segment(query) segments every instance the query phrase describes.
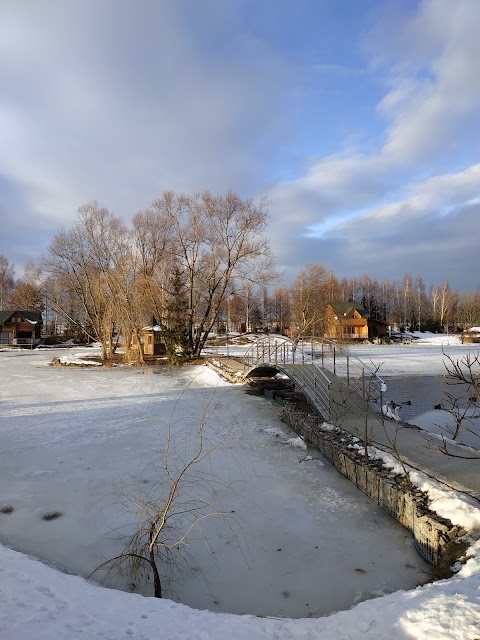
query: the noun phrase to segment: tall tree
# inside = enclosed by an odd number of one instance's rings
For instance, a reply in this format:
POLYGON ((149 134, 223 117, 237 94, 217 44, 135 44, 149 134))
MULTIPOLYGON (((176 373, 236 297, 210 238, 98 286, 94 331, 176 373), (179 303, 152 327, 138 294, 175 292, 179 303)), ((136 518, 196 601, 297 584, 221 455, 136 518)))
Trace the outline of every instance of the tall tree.
POLYGON ((273 260, 267 239, 263 234, 266 228, 267 212, 263 203, 257 204, 251 199, 242 199, 231 191, 225 195, 215 196, 207 191, 191 197, 168 192, 153 203, 153 209, 163 227, 169 230, 168 250, 185 275, 189 302, 187 315, 189 348, 193 356, 199 356, 229 296, 239 294, 246 285, 267 283, 273 276, 273 260))
POLYGON ((323 335, 325 328, 324 324, 325 310, 329 301, 329 275, 322 264, 310 264, 300 271, 290 291, 291 319, 291 327, 292 337, 297 340, 304 336, 313 335, 323 335))
POLYGON ((8 307, 11 309, 16 309, 28 311, 42 311, 44 308, 44 300, 42 292, 40 288, 28 282, 20 281, 16 284, 15 288, 8 298, 8 307))
POLYGON ((41 269, 30 262, 25 266, 24 277, 16 282, 7 299, 8 308, 32 311, 43 311, 45 307, 44 302, 44 298, 42 288, 40 285, 41 281, 41 269))
POLYGON ((480 326, 480 288, 475 292, 466 292, 459 295, 459 302, 457 310, 457 318, 465 330, 474 326, 480 326))
POLYGON ((14 274, 14 265, 8 261, 7 257, 3 255, 0 255, 0 309, 6 309, 8 298, 13 291, 15 285, 14 274))
POLYGON ((290 299, 288 290, 283 287, 277 287, 273 292, 271 299, 272 317, 271 322, 275 331, 282 333, 287 329, 290 323, 290 299))
MULTIPOLYGON (((62 283, 76 299, 81 309, 79 321, 83 329, 102 344, 102 357, 105 361, 113 356, 114 348, 112 341, 114 329, 122 322, 125 329, 129 330, 132 319, 129 314, 135 303, 129 295, 132 281, 131 270, 125 263, 128 253, 127 230, 121 221, 95 202, 80 207, 78 211, 77 221, 69 231, 61 231, 55 237, 44 260, 44 267, 52 279, 61 279, 62 283), (121 277, 127 278, 122 282, 121 277)), ((68 310, 64 308, 62 314, 68 314, 68 310)), ((125 337, 128 347, 130 337, 125 337)))
POLYGON ((167 356, 171 364, 177 364, 179 361, 177 354, 177 349, 180 349, 184 355, 189 355, 188 326, 187 322, 188 312, 188 299, 183 274, 177 265, 174 270, 171 280, 168 296, 165 308, 165 319, 164 334, 167 351, 167 356))

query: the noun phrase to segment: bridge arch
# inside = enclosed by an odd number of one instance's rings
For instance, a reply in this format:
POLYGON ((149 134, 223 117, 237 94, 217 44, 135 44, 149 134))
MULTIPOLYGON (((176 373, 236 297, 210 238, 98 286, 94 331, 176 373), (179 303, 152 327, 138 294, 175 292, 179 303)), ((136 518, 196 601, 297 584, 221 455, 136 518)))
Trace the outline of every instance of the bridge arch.
POLYGON ((284 368, 277 364, 273 365, 269 363, 262 362, 254 365, 244 373, 244 377, 248 379, 263 378, 274 378, 277 374, 282 373, 294 381, 289 373, 284 368))
POLYGON ((295 342, 285 336, 271 335, 261 336, 255 341, 244 355, 244 377, 274 377, 278 372, 287 375, 305 394, 322 414, 328 419, 333 420, 335 412, 334 405, 336 401, 338 411, 365 409, 365 404, 377 414, 382 413, 383 395, 386 390, 386 385, 373 369, 364 363, 344 346, 321 337, 313 336, 295 342))

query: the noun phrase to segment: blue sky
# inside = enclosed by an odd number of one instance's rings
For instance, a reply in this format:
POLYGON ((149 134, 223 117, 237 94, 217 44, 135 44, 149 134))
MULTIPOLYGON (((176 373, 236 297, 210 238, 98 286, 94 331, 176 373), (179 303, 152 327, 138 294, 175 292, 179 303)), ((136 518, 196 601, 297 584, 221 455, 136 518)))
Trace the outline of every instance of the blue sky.
POLYGON ((307 263, 320 262, 337 275, 395 279, 420 274, 427 284, 449 282, 458 290, 474 290, 480 282, 480 87, 478 65, 480 58, 480 4, 479 0, 196 0, 17 0, 0 5, 0 251, 16 264, 18 274, 28 260, 37 260, 59 228, 73 223, 78 207, 94 199, 127 220, 166 190, 190 193, 207 188, 217 194, 232 189, 243 195, 269 200, 271 245, 287 282, 307 263))

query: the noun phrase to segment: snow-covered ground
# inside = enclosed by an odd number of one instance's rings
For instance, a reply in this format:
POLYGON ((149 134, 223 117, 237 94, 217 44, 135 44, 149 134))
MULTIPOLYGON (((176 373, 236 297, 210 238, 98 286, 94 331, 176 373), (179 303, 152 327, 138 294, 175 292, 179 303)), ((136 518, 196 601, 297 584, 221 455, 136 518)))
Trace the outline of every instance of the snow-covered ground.
MULTIPOLYGON (((416 332, 409 335, 415 339, 409 344, 398 343, 389 345, 354 345, 351 351, 365 362, 378 369, 378 373, 387 383, 387 397, 399 404, 405 401, 409 403, 400 407, 400 417, 421 428, 430 432, 450 439, 455 429, 455 418, 448 410, 445 392, 454 394, 459 393, 460 387, 446 384, 444 377, 446 373, 445 364, 452 366, 447 357, 453 362, 462 362, 466 357, 476 355, 480 350, 480 344, 462 344, 458 335, 434 334, 416 332)), ((468 408, 457 442, 480 449, 480 402, 468 408)))
MULTIPOLYGON (((0 547, 0 638, 22 640, 29 638, 72 638, 81 633, 88 638, 327 638, 480 638, 479 563, 472 558, 455 578, 361 603, 349 611, 314 620, 269 619, 214 613, 219 610, 306 618, 353 605, 356 601, 396 589, 409 589, 422 579, 424 568, 412 548, 408 535, 322 460, 303 460, 306 454, 292 434, 285 434, 274 407, 262 399, 245 395, 242 388, 228 385, 207 369, 194 367, 148 375, 145 370, 119 368, 108 370, 48 367, 53 352, 0 353, 2 388, 0 399, 1 503, 15 508, 11 514, 0 513, 0 539, 4 544, 83 576, 122 544, 112 529, 121 515, 113 494, 127 474, 130 482, 151 482, 144 451, 156 445, 161 427, 175 407, 176 420, 206 407, 225 434, 233 428, 237 437, 228 440, 232 455, 227 474, 238 492, 226 506, 232 507, 245 535, 239 550, 231 532, 220 529, 212 545, 218 568, 196 540, 190 547, 207 581, 189 578, 177 595, 183 602, 212 611, 202 611, 177 604, 100 588, 58 571, 5 547, 0 547), (56 511, 63 515, 47 522, 41 516, 56 511)), ((391 345, 398 357, 412 345, 391 345)), ((423 372, 429 373, 427 360, 423 372)))

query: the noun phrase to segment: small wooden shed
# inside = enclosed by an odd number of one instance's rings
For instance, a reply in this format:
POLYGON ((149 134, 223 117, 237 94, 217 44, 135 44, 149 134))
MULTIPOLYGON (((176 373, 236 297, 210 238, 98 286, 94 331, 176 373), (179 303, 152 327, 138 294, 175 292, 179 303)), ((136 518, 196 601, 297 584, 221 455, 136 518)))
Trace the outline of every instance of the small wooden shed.
POLYGON ((141 331, 141 339, 143 346, 144 355, 166 355, 166 347, 163 338, 161 326, 155 325, 156 326, 144 327, 141 331))

